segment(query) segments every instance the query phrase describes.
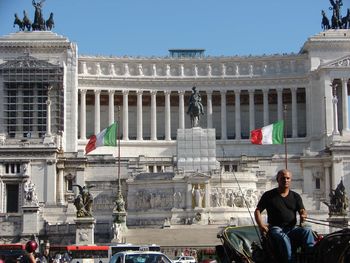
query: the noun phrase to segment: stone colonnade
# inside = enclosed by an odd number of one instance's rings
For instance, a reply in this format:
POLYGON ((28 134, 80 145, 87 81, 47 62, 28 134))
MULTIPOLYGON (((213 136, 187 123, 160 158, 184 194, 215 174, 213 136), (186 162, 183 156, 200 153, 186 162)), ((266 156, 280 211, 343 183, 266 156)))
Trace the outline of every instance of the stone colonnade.
MULTIPOLYGON (((144 140, 143 129, 143 111, 142 98, 145 92, 149 92, 151 97, 151 112, 150 117, 151 131, 150 140, 157 141, 157 103, 156 99, 158 94, 163 94, 165 103, 164 108, 165 121, 164 119, 164 140, 171 141, 171 122, 175 120, 171 120, 170 90, 161 91, 153 90, 150 91, 136 90, 137 101, 136 106, 137 132, 136 140, 144 140)), ((275 90, 277 94, 277 119, 283 119, 283 90, 287 90, 287 88, 279 88, 275 89, 263 88, 257 89, 249 89, 249 130, 255 129, 256 119, 255 104, 254 97, 257 90, 262 90, 263 98, 263 126, 268 125, 273 121, 269 119, 269 91, 275 90)), ((228 127, 227 104, 226 102, 228 89, 220 90, 221 140, 228 140, 227 131, 228 127)), ((122 132, 123 134, 122 140, 129 141, 129 93, 134 90, 122 90, 123 102, 122 110, 123 118, 122 132)), ((235 97, 234 109, 235 113, 235 128, 236 140, 240 140, 242 131, 241 124, 243 120, 241 116, 241 89, 233 90, 235 97)), ((292 138, 298 137, 297 87, 289 88, 291 95, 292 131, 292 138)), ((86 101, 87 89, 80 89, 80 139, 86 139, 86 101)), ((101 107, 100 98, 102 89, 93 90, 95 96, 94 105, 94 134, 99 133, 101 129, 100 125, 101 121, 101 107)), ((213 128, 213 90, 206 90, 206 122, 207 124, 205 128, 213 128)), ((177 91, 179 103, 178 114, 178 128, 185 129, 185 91, 177 91)), ((116 91, 112 90, 108 90, 109 101, 108 106, 109 117, 108 118, 110 125, 114 120, 114 96, 116 91)))

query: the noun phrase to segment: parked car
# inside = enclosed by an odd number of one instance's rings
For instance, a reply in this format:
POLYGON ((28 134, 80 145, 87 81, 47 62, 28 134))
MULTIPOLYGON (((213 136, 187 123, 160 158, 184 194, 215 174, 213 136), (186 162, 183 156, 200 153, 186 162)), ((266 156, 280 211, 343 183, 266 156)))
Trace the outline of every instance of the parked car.
POLYGON ((173 263, 196 263, 196 259, 192 256, 180 256, 176 257, 173 261, 173 263))
POLYGON ((172 261, 164 254, 160 252, 154 251, 125 251, 114 254, 110 259, 109 263, 172 263, 172 261))

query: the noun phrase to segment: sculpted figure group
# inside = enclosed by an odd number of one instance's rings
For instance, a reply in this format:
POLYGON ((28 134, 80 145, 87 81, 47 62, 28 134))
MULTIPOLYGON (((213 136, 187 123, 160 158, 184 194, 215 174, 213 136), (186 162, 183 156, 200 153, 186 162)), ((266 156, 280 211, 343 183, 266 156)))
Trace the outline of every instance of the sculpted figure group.
POLYGON ((32 0, 32 4, 35 9, 34 22, 32 23, 30 19, 29 19, 25 10, 23 12, 23 17, 22 21, 18 16, 16 12, 15 14, 14 27, 17 25, 21 31, 29 31, 31 30, 36 31, 40 31, 51 30, 54 26, 53 14, 51 11, 49 18, 45 20, 42 14, 42 10, 43 4, 46 0, 42 0, 39 2, 35 2, 35 0, 32 0))
POLYGON ((330 0, 331 7, 328 8, 333 11, 332 12, 332 17, 330 22, 329 19, 328 19, 324 10, 323 9, 321 13, 322 15, 322 20, 321 25, 323 29, 323 30, 334 29, 349 29, 350 27, 350 10, 348 7, 346 16, 342 17, 341 12, 341 8, 343 5, 343 1, 341 0, 330 0))

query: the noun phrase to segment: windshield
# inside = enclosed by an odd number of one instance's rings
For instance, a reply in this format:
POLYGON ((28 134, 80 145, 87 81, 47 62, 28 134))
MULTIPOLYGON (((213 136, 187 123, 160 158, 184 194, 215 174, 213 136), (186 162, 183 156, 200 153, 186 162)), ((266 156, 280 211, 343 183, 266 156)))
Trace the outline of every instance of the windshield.
POLYGON ((171 263, 171 262, 166 256, 159 254, 148 254, 150 253, 144 254, 138 254, 134 253, 136 254, 130 254, 125 256, 125 263, 171 263))

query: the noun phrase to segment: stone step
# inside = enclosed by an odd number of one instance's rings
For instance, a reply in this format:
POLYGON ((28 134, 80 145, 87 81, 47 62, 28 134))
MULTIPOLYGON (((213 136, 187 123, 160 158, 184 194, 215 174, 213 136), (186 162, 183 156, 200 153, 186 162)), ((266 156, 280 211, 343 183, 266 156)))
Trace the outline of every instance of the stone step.
POLYGON ((200 226, 190 225, 192 226, 187 226, 164 228, 142 228, 128 229, 126 234, 124 235, 126 242, 136 244, 156 244, 162 246, 190 246, 204 246, 213 247, 222 243, 220 241, 217 237, 217 233, 221 230, 223 226, 216 225, 212 226, 200 226))

